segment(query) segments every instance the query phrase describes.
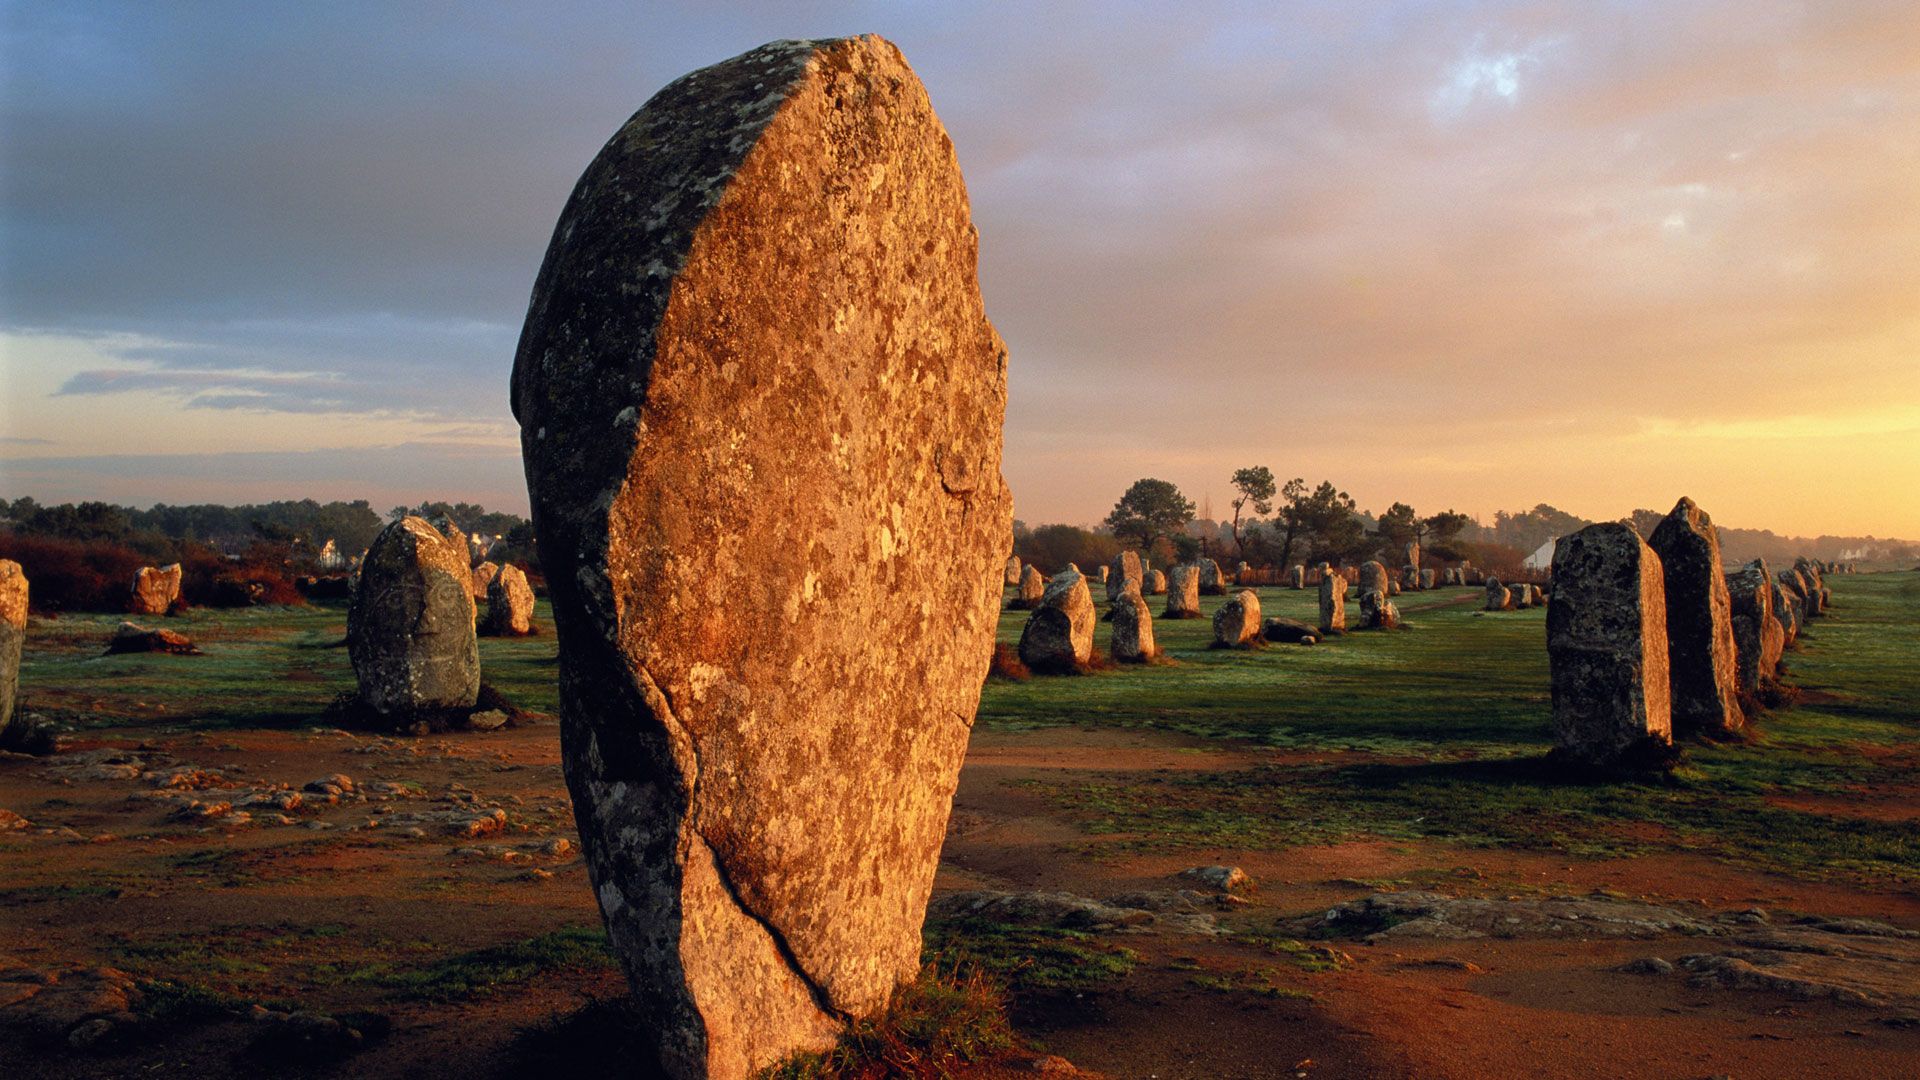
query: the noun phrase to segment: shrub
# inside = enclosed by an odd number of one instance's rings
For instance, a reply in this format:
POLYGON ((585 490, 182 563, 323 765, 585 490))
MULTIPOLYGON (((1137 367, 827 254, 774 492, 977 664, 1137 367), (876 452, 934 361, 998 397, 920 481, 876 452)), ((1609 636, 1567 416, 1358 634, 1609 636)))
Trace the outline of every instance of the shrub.
POLYGON ((41 612, 84 611, 127 611, 132 581, 139 568, 154 562, 148 555, 126 545, 105 540, 79 540, 0 532, 0 556, 20 563, 28 580, 31 609, 41 612))

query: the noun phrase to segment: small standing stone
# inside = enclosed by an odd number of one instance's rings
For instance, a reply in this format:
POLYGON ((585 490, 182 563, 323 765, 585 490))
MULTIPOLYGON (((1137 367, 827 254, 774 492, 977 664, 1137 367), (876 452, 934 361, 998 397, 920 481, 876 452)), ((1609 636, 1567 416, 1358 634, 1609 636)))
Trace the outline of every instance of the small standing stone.
POLYGON ((348 612, 348 649, 364 703, 379 713, 400 716, 419 710, 466 708, 476 704, 480 677, 470 570, 464 543, 456 545, 422 518, 409 516, 385 526, 370 548, 348 612))
POLYGON ((1166 574, 1158 569, 1143 568, 1142 591, 1144 595, 1165 595, 1168 589, 1166 574))
POLYGON ((165 615, 180 598, 182 569, 179 563, 159 568, 149 566, 139 568, 132 583, 129 609, 131 613, 142 615, 165 615))
POLYGON ((1388 572, 1383 564, 1377 561, 1369 561, 1359 566, 1357 585, 1358 591, 1363 595, 1369 592, 1380 592, 1383 596, 1389 594, 1390 582, 1388 572))
POLYGON ((1436 570, 1429 568, 1420 571, 1420 588, 1423 590, 1430 590, 1435 589, 1438 583, 1436 570))
POLYGON ((1306 574, 1305 567, 1301 564, 1294 564, 1289 571, 1289 582, 1291 589, 1300 590, 1305 588, 1306 574))
POLYGON ((1511 591, 1502 585, 1497 578, 1486 578, 1485 589, 1486 595, 1484 611, 1505 611, 1513 609, 1514 601, 1511 591))
POLYGON ((1345 608, 1346 582, 1337 574, 1323 569, 1319 587, 1319 627, 1323 635, 1332 635, 1344 633, 1346 628, 1345 608))
POLYGON ((1034 566, 1029 564, 1024 567, 1017 593, 1008 605, 1008 610, 1032 610, 1039 604, 1046 590, 1047 578, 1034 566))
POLYGON ((1167 583, 1167 601, 1162 617, 1176 619, 1197 618, 1201 616, 1199 605, 1200 581, 1200 568, 1191 564, 1183 564, 1173 568, 1167 583))
POLYGON ((1139 592, 1143 587, 1143 572, 1140 557, 1136 552, 1127 549, 1116 556, 1104 578, 1106 584, 1107 596, 1110 602, 1115 600, 1130 587, 1139 592))
POLYGON ((478 601, 487 598, 489 588, 493 582, 495 575, 499 573, 501 567, 490 561, 483 561, 471 569, 471 579, 474 598, 478 601))
POLYGON ((1159 655, 1154 636, 1151 611, 1137 590, 1128 589, 1115 598, 1112 605, 1111 622, 1110 655, 1114 661, 1122 663, 1146 663, 1159 655))
POLYGON ((486 620, 489 632, 497 636, 523 636, 532 633, 535 597, 525 574, 519 567, 509 564, 499 568, 489 584, 487 593, 488 607, 486 620))
POLYGON ((1378 590, 1362 590, 1359 602, 1362 627, 1368 629, 1395 629, 1400 625, 1399 614, 1396 607, 1385 594, 1378 590))
POLYGON ((1017 555, 1010 555, 1006 561, 1004 572, 1004 584, 1009 587, 1016 587, 1021 583, 1022 569, 1022 561, 1017 555))
POLYGON ((1053 576, 1024 628, 1018 647, 1019 658, 1033 671, 1043 673, 1072 673, 1084 667, 1090 661, 1096 614, 1085 577, 1076 570, 1069 569, 1053 576))
POLYGON ((1210 558, 1202 558, 1197 562, 1199 590, 1203 595, 1225 595, 1227 588, 1227 581, 1218 563, 1210 558))
POLYGON ((1739 689, 1748 694, 1756 693, 1775 682, 1786 640, 1785 628, 1774 612, 1774 597, 1777 584, 1763 559, 1756 559, 1726 576, 1730 605, 1730 619, 1736 650, 1736 678, 1739 689))
POLYGON ((1242 589, 1227 599, 1216 612, 1213 619, 1214 648, 1246 648, 1260 640, 1262 624, 1258 595, 1252 589, 1242 589))

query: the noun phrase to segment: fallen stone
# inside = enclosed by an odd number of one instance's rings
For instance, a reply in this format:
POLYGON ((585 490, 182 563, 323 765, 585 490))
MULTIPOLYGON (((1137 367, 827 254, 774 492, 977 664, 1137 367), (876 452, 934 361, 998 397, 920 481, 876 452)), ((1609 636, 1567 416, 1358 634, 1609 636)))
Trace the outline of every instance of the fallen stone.
POLYGON ((122 622, 109 642, 104 655, 147 653, 159 653, 177 655, 201 655, 200 649, 185 635, 169 629, 149 629, 130 622, 122 622))
POLYGON ((1300 621, 1282 617, 1267 617, 1262 623, 1262 636, 1269 641, 1311 645, 1318 643, 1319 637, 1316 627, 1300 621))

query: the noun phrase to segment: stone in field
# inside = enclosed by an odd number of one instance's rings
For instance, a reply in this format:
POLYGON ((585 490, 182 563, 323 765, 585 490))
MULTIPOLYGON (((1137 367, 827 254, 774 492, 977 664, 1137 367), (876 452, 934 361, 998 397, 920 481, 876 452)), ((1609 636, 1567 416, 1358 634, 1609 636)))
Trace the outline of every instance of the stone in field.
POLYGON ((1526 609, 1532 607, 1532 590, 1530 585, 1526 583, 1516 583, 1508 586, 1512 609, 1517 610, 1526 609))
POLYGON ((1052 577, 1044 595, 1025 625, 1018 646, 1019 658, 1033 671, 1041 673, 1068 673, 1078 671, 1091 660, 1095 610, 1084 576, 1070 568, 1052 577))
POLYGON ((1098 570, 1098 581, 1103 585, 1108 583, 1110 578, 1110 567, 1106 565, 1101 565, 1098 570))
POLYGON ((472 567, 471 572, 471 580, 473 592, 476 601, 485 599, 488 595, 488 590, 501 568, 495 563, 488 561, 484 561, 472 567))
POLYGON ((1421 572, 1418 567, 1412 564, 1408 564, 1402 567, 1397 582, 1403 589, 1417 591, 1421 589, 1421 572))
POLYGON ((1772 610, 1783 631, 1783 647, 1792 645, 1796 639, 1801 628, 1802 612, 1799 599, 1777 575, 1772 584, 1773 595, 1772 610))
POLYGON ((471 575, 464 544, 456 545, 421 517, 409 516, 385 526, 370 548, 348 611, 348 652, 358 681, 360 700, 379 714, 400 718, 417 711, 467 708, 476 702, 479 689, 479 665, 471 575))
POLYGON ((1262 636, 1269 641, 1311 645, 1317 643, 1319 635, 1315 627, 1297 620, 1281 617, 1267 617, 1262 624, 1262 636))
POLYGON ((142 567, 136 572, 131 588, 129 612, 139 615, 165 615, 180 598, 182 571, 180 564, 176 563, 163 567, 142 567))
POLYGON ((1829 593, 1824 584, 1821 566, 1816 560, 1800 557, 1795 560, 1794 569, 1802 575, 1806 583, 1805 592, 1808 598, 1807 611, 1809 617, 1818 617, 1824 615, 1829 593))
POLYGON ((1199 567, 1192 564, 1183 564, 1174 567, 1167 581, 1166 588, 1167 599, 1162 618, 1183 619, 1200 617, 1199 598, 1201 573, 1199 567))
POLYGON ((1344 633, 1346 626, 1345 610, 1346 584, 1338 575, 1329 571, 1324 571, 1319 586, 1319 627, 1322 635, 1335 635, 1344 633))
POLYGON ((1486 596, 1484 610, 1489 611, 1504 611, 1513 609, 1514 601, 1511 590, 1501 585, 1497 578, 1487 578, 1485 585, 1486 596))
MULTIPOLYGON (((1007 354, 983 310, 976 279, 977 240, 954 151, 917 78, 891 43, 866 37, 771 44, 669 83, 617 133, 582 177, 559 221, 534 291, 515 363, 513 400, 560 647, 562 754, 588 869, 611 939, 662 1060, 634 1064, 634 1074, 737 1078, 834 1041, 849 1018, 872 1017, 921 967, 920 931, 962 758, 990 658, 1011 524, 1011 499, 999 472, 1007 354)), ((1093 615, 1083 578, 1075 577, 1089 645, 1093 615)))
POLYGON ((1431 568, 1420 570, 1420 582, 1419 587, 1423 590, 1431 590, 1437 587, 1438 583, 1437 571, 1431 568))
POLYGON ((1004 585, 1011 587, 1016 587, 1020 584, 1022 573, 1022 564, 1020 558, 1016 555, 1010 555, 1006 561, 1004 571, 1004 585))
POLYGON ((1137 589, 1128 589, 1115 598, 1112 604, 1110 654, 1114 661, 1124 663, 1143 663, 1154 659, 1159 653, 1154 639, 1152 613, 1137 589))
POLYGON ((1745 693, 1754 694, 1775 681, 1786 639, 1784 627, 1774 611, 1773 601, 1776 584, 1764 560, 1757 559, 1726 575, 1730 606, 1730 621, 1736 648, 1736 677, 1738 688, 1745 693))
POLYGON ((1295 590, 1304 589, 1306 577, 1305 567, 1301 564, 1295 564, 1289 569, 1288 578, 1290 587, 1295 590))
POLYGON ((1156 569, 1144 568, 1142 580, 1142 595, 1164 595, 1167 591, 1167 577, 1162 571, 1156 569))
POLYGON ((1115 600, 1130 587, 1139 592, 1143 586, 1143 572, 1140 557, 1135 551, 1127 550, 1116 556, 1105 579, 1108 601, 1115 600))
POLYGON ((19 670, 26 627, 29 598, 29 583, 20 564, 10 559, 0 559, 0 748, 16 744, 25 729, 24 718, 18 725, 15 721, 19 670))
POLYGON ((1397 580, 1389 580, 1386 591, 1389 596, 1397 596, 1401 594, 1402 590, 1401 582, 1397 580))
POLYGON ((1028 564, 1022 572, 1017 594, 1008 604, 1009 610, 1031 610, 1038 605, 1046 589, 1047 579, 1035 566, 1028 564))
POLYGON ((1377 561, 1369 561, 1359 566, 1357 585, 1358 590, 1362 595, 1371 591, 1381 592, 1384 596, 1388 593, 1391 580, 1385 566, 1377 561))
POLYGON ((121 622, 105 651, 106 655, 153 652, 180 655, 199 655, 201 650, 185 635, 169 629, 151 629, 128 622, 121 622))
POLYGON ((1553 725, 1558 752, 1581 766, 1612 767, 1659 755, 1672 743, 1664 583, 1660 559, 1630 526, 1615 522, 1592 525, 1558 540, 1552 564, 1554 599, 1547 611, 1547 636, 1552 686, 1553 725))
POLYGON ((1236 567, 1235 574, 1235 583, 1244 586, 1252 586, 1253 582, 1253 569, 1246 561, 1239 561, 1236 567))
POLYGON ((1419 569, 1422 559, 1422 552, 1421 545, 1416 541, 1405 544, 1405 564, 1419 569))
POLYGON ((1210 558, 1201 558, 1197 564, 1199 579, 1199 591, 1205 595, 1225 595, 1228 583, 1224 574, 1217 562, 1210 558))
POLYGON ((1243 589, 1228 598, 1217 610, 1212 621, 1214 639, 1212 645, 1216 648, 1246 648, 1257 642, 1261 639, 1262 624, 1259 601, 1256 593, 1250 589, 1243 589))
POLYGON ((1377 590, 1365 590, 1360 594, 1359 603, 1361 624, 1364 629, 1395 629, 1400 625, 1399 614, 1396 607, 1385 594, 1377 590))
POLYGON ((1722 567, 1717 532, 1709 516, 1690 499, 1683 497, 1647 540, 1649 545, 1659 556, 1664 575, 1671 690, 1671 717, 1675 735, 1725 735, 1737 731, 1745 722, 1737 697, 1736 650, 1731 624, 1730 600, 1722 567))
POLYGON ((532 633, 535 596, 524 572, 517 566, 508 564, 499 568, 489 585, 487 594, 488 606, 486 621, 488 633, 498 636, 522 636, 532 633))

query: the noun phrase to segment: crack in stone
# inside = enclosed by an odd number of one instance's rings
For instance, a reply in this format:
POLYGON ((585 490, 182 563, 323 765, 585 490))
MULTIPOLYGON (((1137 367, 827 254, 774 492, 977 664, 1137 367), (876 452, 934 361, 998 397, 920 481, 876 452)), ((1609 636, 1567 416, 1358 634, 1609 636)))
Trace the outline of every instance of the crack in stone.
POLYGON ((715 847, 693 822, 700 775, 699 752, 690 734, 677 718, 671 698, 642 663, 633 664, 650 703, 654 705, 679 759, 683 754, 692 766, 690 778, 686 774, 686 762, 676 760, 685 782, 686 834, 701 845, 709 859, 717 879, 737 910, 762 928, 787 967, 806 989, 821 1013, 842 1023, 850 1020, 849 1014, 833 1005, 830 994, 808 973, 782 930, 746 902, 715 847))

